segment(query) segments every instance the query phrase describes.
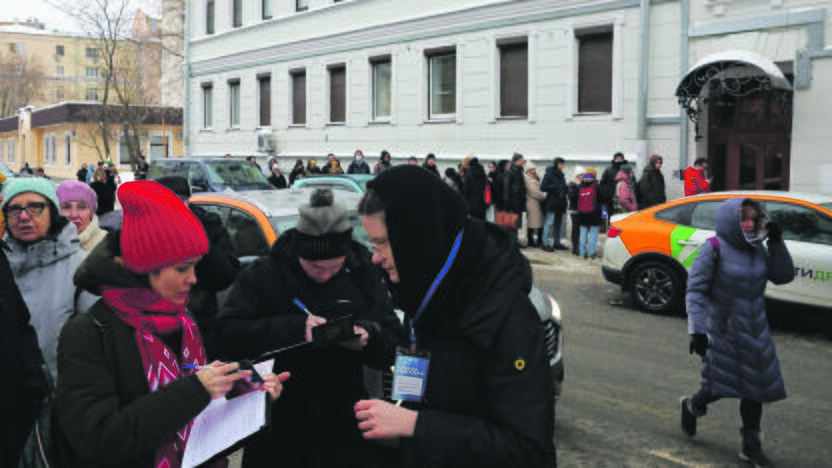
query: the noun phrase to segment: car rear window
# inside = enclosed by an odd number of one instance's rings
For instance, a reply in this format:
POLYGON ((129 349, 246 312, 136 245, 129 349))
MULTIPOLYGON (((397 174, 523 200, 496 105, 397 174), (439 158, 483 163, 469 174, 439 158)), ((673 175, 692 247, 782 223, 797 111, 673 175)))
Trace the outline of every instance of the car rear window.
POLYGON ((656 212, 654 216, 657 219, 675 224, 690 225, 690 215, 692 208, 688 203, 667 208, 656 212))
POLYGON ((234 186, 241 185, 250 185, 263 184, 270 185, 265 176, 253 164, 247 163, 231 163, 218 161, 216 162, 206 162, 209 178, 213 184, 234 186))
POLYGON ((155 179, 162 176, 174 174, 177 163, 154 163, 149 167, 147 178, 150 179, 155 179))

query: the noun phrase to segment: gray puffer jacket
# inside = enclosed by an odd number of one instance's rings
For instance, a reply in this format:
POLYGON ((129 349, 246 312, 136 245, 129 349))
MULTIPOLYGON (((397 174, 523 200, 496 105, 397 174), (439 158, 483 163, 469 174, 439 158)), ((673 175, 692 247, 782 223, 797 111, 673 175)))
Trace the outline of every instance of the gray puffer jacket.
POLYGON ((717 210, 716 229, 720 252, 717 259, 714 255, 714 248, 709 241, 703 244, 690 271, 686 300, 689 323, 689 333, 708 334, 709 346, 702 368, 702 385, 716 397, 744 398, 762 402, 774 402, 787 397, 774 344, 768 327, 764 294, 768 280, 777 285, 791 282, 794 278, 793 262, 784 242, 768 241, 765 247, 761 241, 747 241, 740 225, 740 210, 743 199, 729 199, 717 210))
POLYGON ((86 312, 95 302, 97 298, 89 293, 81 293, 76 304, 73 275, 86 256, 86 252, 81 249, 75 225, 61 217, 54 222, 66 223, 56 237, 46 239, 27 246, 8 235, 6 241, 10 249, 7 255, 16 282, 31 314, 31 324, 35 328, 44 359, 52 374, 53 379, 57 379, 57 348, 59 333, 69 318, 79 312, 86 312))

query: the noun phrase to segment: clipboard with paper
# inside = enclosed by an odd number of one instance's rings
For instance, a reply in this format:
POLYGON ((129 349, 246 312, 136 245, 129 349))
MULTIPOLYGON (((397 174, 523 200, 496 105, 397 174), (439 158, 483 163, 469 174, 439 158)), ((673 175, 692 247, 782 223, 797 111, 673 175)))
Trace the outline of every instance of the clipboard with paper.
MULTIPOLYGON (((219 398, 212 400, 208 406, 194 421, 182 461, 182 468, 196 467, 232 451, 270 424, 270 415, 268 393, 257 391, 230 400, 219 398)), ((272 371, 273 359, 254 364, 255 368, 261 375, 272 371)))

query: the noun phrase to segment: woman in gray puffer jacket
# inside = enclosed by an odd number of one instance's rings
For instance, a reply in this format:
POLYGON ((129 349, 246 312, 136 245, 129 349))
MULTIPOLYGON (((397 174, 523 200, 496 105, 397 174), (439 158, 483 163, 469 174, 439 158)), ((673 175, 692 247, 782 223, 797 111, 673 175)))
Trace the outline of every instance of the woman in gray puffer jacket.
POLYGON ((761 424, 763 404, 786 399, 786 392, 773 341, 767 323, 764 293, 768 281, 778 285, 791 282, 794 278, 793 261, 782 238, 782 229, 775 223, 770 222, 763 205, 753 200, 736 198, 725 201, 716 213, 716 237, 703 244, 690 272, 686 300, 691 338, 690 351, 703 357, 701 389, 690 397, 681 399, 681 423, 683 432, 692 438, 696 432, 696 419, 707 414, 707 405, 723 398, 740 398, 742 448, 740 458, 757 466, 767 466, 768 462, 761 448, 762 437, 761 424))

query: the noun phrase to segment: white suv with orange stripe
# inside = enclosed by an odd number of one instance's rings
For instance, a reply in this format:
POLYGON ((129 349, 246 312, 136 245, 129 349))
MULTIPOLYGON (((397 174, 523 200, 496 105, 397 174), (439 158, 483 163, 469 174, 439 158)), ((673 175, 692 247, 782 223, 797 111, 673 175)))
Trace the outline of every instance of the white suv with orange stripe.
POLYGON ((832 307, 832 197, 784 192, 754 192, 721 192, 684 198, 636 212, 613 216, 604 250, 602 272, 608 281, 621 285, 622 291, 629 291, 634 303, 646 311, 663 313, 681 309, 684 301, 688 272, 702 244, 715 234, 715 215, 718 207, 726 199, 739 197, 752 198, 764 203, 770 218, 782 226, 784 239, 794 260, 797 279, 788 285, 767 287, 765 295, 769 298, 823 307, 832 307))

